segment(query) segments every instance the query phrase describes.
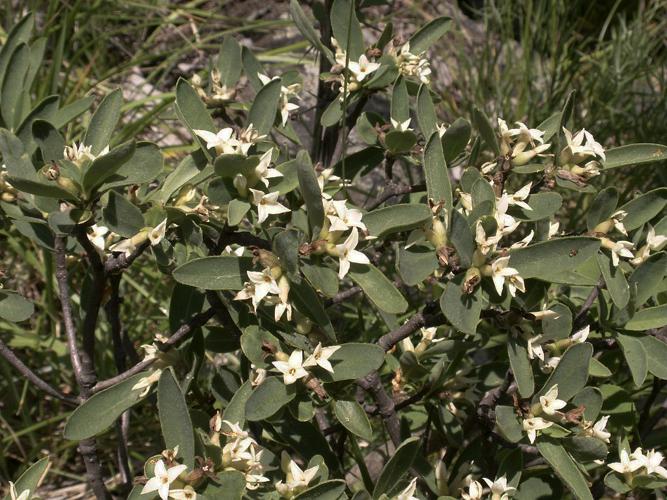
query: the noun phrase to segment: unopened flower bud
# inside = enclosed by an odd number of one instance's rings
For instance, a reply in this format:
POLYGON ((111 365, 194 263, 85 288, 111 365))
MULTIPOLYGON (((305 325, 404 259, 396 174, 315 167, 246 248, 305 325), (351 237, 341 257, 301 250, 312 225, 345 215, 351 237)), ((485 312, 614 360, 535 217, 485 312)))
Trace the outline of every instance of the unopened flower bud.
POLYGON ((481 275, 480 270, 476 267, 472 267, 467 270, 462 286, 463 293, 467 294, 471 294, 480 282, 481 280, 481 275))

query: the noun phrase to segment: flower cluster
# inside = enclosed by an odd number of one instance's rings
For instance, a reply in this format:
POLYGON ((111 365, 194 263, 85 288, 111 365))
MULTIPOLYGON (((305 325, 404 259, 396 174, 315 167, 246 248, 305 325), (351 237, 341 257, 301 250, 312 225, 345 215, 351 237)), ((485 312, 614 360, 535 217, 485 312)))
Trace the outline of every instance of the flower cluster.
POLYGON ((334 370, 329 359, 341 346, 334 346, 324 347, 319 342, 312 353, 303 362, 303 351, 299 350, 295 350, 288 356, 284 353, 276 353, 277 361, 272 362, 275 368, 282 374, 284 383, 287 385, 295 383, 298 380, 309 376, 309 372, 305 369, 318 366, 323 369, 333 374, 334 370))
POLYGON ((221 463, 223 470, 235 470, 244 474, 246 482, 246 488, 253 490, 257 489, 261 484, 270 481, 264 475, 264 466, 262 462, 262 456, 264 451, 259 445, 256 440, 240 427, 238 423, 225 420, 223 420, 218 412, 211 421, 211 443, 220 446, 221 435, 226 436, 226 442, 221 451, 221 463))

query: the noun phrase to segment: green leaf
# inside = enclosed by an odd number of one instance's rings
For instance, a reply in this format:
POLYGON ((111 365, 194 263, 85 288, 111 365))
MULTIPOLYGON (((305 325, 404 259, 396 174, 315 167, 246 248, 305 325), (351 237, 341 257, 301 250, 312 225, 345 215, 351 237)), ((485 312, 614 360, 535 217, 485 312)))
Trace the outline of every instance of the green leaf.
POLYGON ((500 150, 494 129, 485 113, 476 108, 473 111, 473 123, 482 138, 488 147, 492 150, 495 155, 500 155, 500 150))
POLYGON ((94 100, 94 96, 91 95, 77 100, 58 109, 53 118, 48 119, 58 130, 85 112, 89 109, 94 100))
POLYGON ((349 431, 365 440, 371 442, 373 435, 371 425, 365 412, 361 405, 355 401, 336 401, 334 407, 336 417, 341 424, 349 431))
POLYGON ((334 480, 324 481, 310 488, 295 496, 293 500, 339 500, 342 498, 348 498, 344 494, 346 487, 345 481, 336 479, 334 480))
POLYGON ((50 123, 44 120, 38 119, 32 123, 32 137, 37 144, 41 151, 43 159, 45 163, 61 160, 63 157, 64 146, 65 146, 63 137, 60 134, 50 123))
POLYGON ((269 133, 274 123, 280 98, 282 83, 280 79, 275 79, 263 86, 256 95, 254 100, 248 113, 247 122, 247 126, 251 125, 262 135, 269 133))
POLYGON ((461 332, 472 335, 476 333, 477 324, 479 321, 482 308, 482 296, 481 287, 478 286, 472 294, 464 294, 461 288, 464 278, 464 272, 447 283, 445 289, 440 298, 440 306, 445 316, 452 325, 461 332))
POLYGON ((135 184, 139 185, 151 182, 157 178, 163 171, 163 156, 158 146, 153 143, 143 141, 137 143, 132 156, 117 169, 114 175, 106 180, 101 187, 101 190, 108 190, 115 187, 131 185, 135 184))
POLYGON ((605 151, 606 159, 603 163, 605 169, 610 169, 630 165, 644 164, 667 159, 667 146, 655 144, 638 143, 640 144, 631 144, 609 149, 605 151))
POLYGON ((330 127, 338 123, 341 119, 343 115, 343 109, 341 101, 338 99, 334 99, 327 107, 320 118, 320 122, 323 127, 330 127))
POLYGON ((555 192, 540 193, 532 194, 525 201, 533 210, 527 210, 516 205, 510 207, 508 213, 519 220, 526 221, 535 221, 548 218, 555 214, 561 208, 563 201, 561 195, 555 192))
POLYGON ((437 131, 437 117, 430 91, 429 86, 423 83, 419 88, 417 95, 417 111, 416 115, 419 126, 424 137, 430 137, 433 133, 437 131))
POLYGON ((252 363, 261 369, 272 368, 265 360, 266 355, 265 346, 271 346, 280 350, 280 342, 273 334, 255 325, 250 325, 244 329, 243 333, 240 340, 242 352, 248 359, 252 363))
POLYGON ((405 312, 408 308, 408 304, 404 297, 387 277, 377 268, 371 264, 352 264, 350 269, 349 276, 355 283, 361 287, 365 294, 373 303, 377 308, 387 313, 398 314, 405 312))
POLYGON ((92 116, 83 141, 84 145, 91 146, 91 153, 96 156, 106 147, 110 145, 112 135, 121 115, 121 108, 123 100, 121 89, 116 89, 103 98, 100 104, 92 116))
MULTIPOLYGON (((571 402, 575 407, 584 406, 584 411, 583 415, 586 420, 590 421, 594 421, 598 418, 603 402, 601 391, 599 389, 592 387, 586 387, 573 397, 571 402)), ((591 358, 592 362, 595 358, 591 358)))
POLYGON ((510 442, 515 443, 519 442, 523 437, 523 429, 515 410, 514 407, 502 405, 495 406, 496 425, 502 436, 510 442))
POLYGON ((431 248, 421 245, 415 245, 408 248, 400 248, 397 261, 397 269, 404 283, 409 286, 414 286, 426 279, 438 268, 438 261, 435 251, 431 248))
POLYGON ((595 358, 591 358, 591 362, 590 366, 589 373, 591 377, 606 378, 611 376, 612 374, 611 372, 605 365, 595 358))
POLYGON ((447 164, 451 163, 462 153, 463 153, 470 139, 471 133, 471 126, 469 122, 462 118, 457 118, 446 130, 441 140, 445 158, 447 164))
MULTIPOLYGON (((173 288, 170 299, 169 312, 169 329, 173 332, 188 322, 191 317, 201 312, 205 301, 205 295, 199 289, 178 283, 173 288)), ((194 330, 201 330, 199 328, 194 330)))
POLYGON ((175 379, 171 369, 167 369, 162 372, 158 383, 157 394, 159 417, 166 448, 173 449, 178 445, 178 455, 183 459, 183 463, 190 468, 194 468, 195 446, 193 428, 186 401, 178 383, 175 379))
POLYGON ((277 183, 271 185, 270 192, 278 192, 282 195, 284 195, 299 187, 297 168, 297 160, 290 160, 276 166, 276 169, 283 174, 283 176, 273 180, 277 183))
POLYGON ((395 451, 382 470, 377 480, 373 493, 373 498, 377 499, 383 494, 388 494, 398 483, 408 471, 414 462, 420 447, 420 440, 415 436, 404 441, 395 451))
POLYGON ((322 53, 332 64, 336 62, 333 54, 330 49, 325 46, 321 41, 317 33, 313 27, 313 23, 307 17, 299 4, 298 0, 290 0, 290 14, 296 26, 305 38, 322 53))
POLYGON ((423 160, 424 172, 426 179, 428 198, 435 203, 444 202, 444 207, 449 215, 451 211, 452 205, 452 191, 448 172, 441 141, 437 131, 430 136, 424 149, 423 160))
POLYGON ((221 84, 229 88, 235 86, 239 79, 242 71, 241 50, 240 46, 234 37, 230 35, 226 35, 223 39, 222 45, 216 61, 216 66, 220 73, 221 80, 221 84))
POLYGON ((519 340, 511 336, 508 340, 508 355, 511 367, 521 395, 524 399, 530 397, 534 391, 534 378, 526 344, 523 339, 519 340))
MULTIPOLYGON (((30 490, 29 498, 33 498, 37 490, 45 478, 51 465, 48 456, 39 460, 33 464, 16 480, 14 484, 16 491, 19 495, 26 490, 30 490)), ((5 500, 10 500, 9 494, 3 498, 5 500)))
POLYGON ((204 130, 214 132, 218 131, 205 105, 190 84, 184 78, 180 78, 177 83, 176 88, 176 95, 175 108, 180 120, 187 126, 194 139, 199 143, 200 147, 209 158, 211 158, 206 146, 206 142, 195 134, 194 130, 204 130))
POLYGON ((456 250, 460 260, 460 265, 464 268, 470 267, 472 263, 472 259, 476 246, 473 234, 467 221, 463 215, 454 209, 451 214, 449 234, 449 240, 456 250))
POLYGON ((141 379, 147 376, 150 372, 142 372, 109 388, 95 394, 81 405, 69 416, 64 429, 64 437, 69 440, 78 441, 96 436, 111 427, 120 415, 143 399, 142 393, 143 389, 132 389, 141 379))
POLYGON ((375 344, 359 343, 350 342, 341 345, 339 349, 334 352, 329 359, 334 369, 333 375, 322 370, 320 379, 326 382, 346 380, 354 380, 365 376, 369 373, 379 368, 384 361, 385 352, 381 347, 375 344))
POLYGON ((664 305, 646 308, 635 313, 633 317, 624 327, 624 329, 634 331, 642 331, 654 328, 660 328, 667 325, 667 304, 662 304, 664 305))
POLYGON ((253 391, 252 383, 249 379, 241 385, 236 391, 226 408, 224 409, 223 418, 233 423, 238 423, 239 426, 243 427, 245 422, 245 409, 248 400, 253 391))
POLYGON ((235 470, 226 470, 217 474, 215 481, 208 481, 204 490, 196 496, 202 500, 242 500, 246 487, 246 480, 244 474, 235 470))
POLYGON ((52 95, 45 98, 37 104, 23 120, 21 124, 17 129, 16 135, 23 143, 27 151, 32 152, 34 144, 32 137, 32 126, 35 120, 43 120, 51 122, 56 115, 60 101, 60 96, 56 95, 52 95))
POLYGON ((649 372, 660 379, 667 380, 667 343, 651 335, 643 335, 639 337, 639 339, 643 345, 647 355, 648 367, 649 372))
POLYGON ((588 488, 586 480, 574 461, 563 447, 559 444, 550 440, 541 440, 537 442, 537 448, 540 453, 549 464, 558 477, 560 477, 568 488, 578 500, 594 500, 588 488))
POLYGON ((0 318, 4 319, 4 320, 16 323, 24 321, 30 318, 34 312, 34 305, 32 301, 30 301, 19 294, 8 290, 0 289, 0 318))
POLYGON ((539 397, 547 393, 554 385, 558 384, 558 398, 564 401, 567 401, 584 388, 588 379, 590 360, 594 349, 590 343, 585 342, 572 345, 566 350, 556 368, 551 374, 540 391, 533 398, 533 402, 539 401, 539 397))
POLYGON ((266 419, 272 416, 293 399, 296 395, 296 391, 295 384, 285 385, 280 377, 268 377, 257 387, 254 390, 246 402, 245 413, 246 419, 252 422, 266 419))
POLYGON ((616 339, 620 345, 636 387, 640 387, 644 382, 648 372, 648 359, 646 351, 643 344, 638 337, 617 333, 616 339))
POLYGON ((330 17, 333 34, 339 45, 344 51, 348 52, 350 61, 357 61, 364 52, 364 46, 363 37, 360 25, 355 13, 355 0, 334 0, 331 9, 330 17))
POLYGON ((561 117, 562 113, 558 112, 553 114, 536 127, 538 129, 544 131, 543 139, 545 143, 549 141, 549 139, 559 132, 560 128, 561 117))
POLYGON ((600 246, 600 242, 597 238, 583 237, 565 237, 539 243, 511 251, 510 266, 518 270, 521 277, 525 278, 542 278, 575 268, 594 255, 600 246))
POLYGON ((649 298, 657 292, 664 279, 667 274, 667 253, 661 252, 652 255, 635 269, 628 279, 628 282, 631 287, 636 287, 636 305, 643 305, 649 298))
POLYGON ((247 278, 247 271, 253 269, 252 258, 248 257, 222 256, 214 256, 194 259, 180 266, 173 271, 173 276, 176 281, 187 285, 208 290, 241 290, 247 278))
POLYGON ((273 251, 280 259, 280 265, 292 282, 300 282, 301 278, 299 271, 299 240, 297 232, 293 230, 287 230, 278 234, 273 240, 273 251))
POLYGON ((661 213, 667 203, 667 188, 662 187, 648 192, 632 200, 619 208, 627 213, 623 221, 624 226, 627 231, 631 231, 639 227, 650 220, 657 215, 661 213))
POLYGON ((452 21, 451 18, 445 17, 438 17, 429 22, 412 35, 409 41, 410 47, 410 52, 413 54, 418 55, 425 51, 439 39, 449 31, 452 25, 452 21))
POLYGON ((251 209, 251 204, 243 200, 237 199, 233 199, 228 203, 227 217, 227 221, 230 226, 237 226, 241 223, 247 212, 251 209))
POLYGON ((146 225, 141 210, 116 191, 110 191, 107 204, 102 211, 105 226, 115 233, 123 237, 129 238, 135 235, 146 225))
POLYGON ((6 39, 4 44, 0 49, 0 75, 4 76, 8 66, 11 57, 14 52, 16 47, 22 43, 27 43, 31 37, 34 24, 34 13, 29 13, 13 26, 6 39))
POLYGON ((544 318, 542 321, 543 340, 558 340, 568 338, 572 330, 572 312, 568 307, 561 303, 557 303, 547 308, 557 313, 557 317, 553 318, 544 318))
POLYGON ((2 117, 5 123, 10 129, 15 130, 20 124, 23 118, 23 113, 22 106, 25 80, 30 64, 30 50, 28 44, 22 43, 16 47, 11 56, 8 63, 7 70, 2 81, 2 86, 0 90, 0 100, 2 117))
POLYGON ((597 255, 597 261, 603 277, 607 289, 613 301, 617 308, 622 309, 627 305, 630 298, 630 289, 627 281, 622 271, 620 266, 614 266, 611 260, 606 254, 599 252, 597 255))
POLYGON ((418 227, 422 225, 431 218, 431 211, 426 205, 420 204, 395 204, 368 212, 363 216, 363 220, 371 236, 383 237, 398 232, 407 231, 418 227))
POLYGON ((390 113, 391 118, 395 121, 401 123, 410 119, 410 108, 409 97, 405 79, 400 75, 394 84, 392 91, 392 95, 390 113))
POLYGON ((608 453, 607 445, 600 439, 595 437, 576 435, 568 437, 563 440, 563 443, 568 452, 571 453, 572 457, 579 462, 589 462, 595 460, 601 460, 605 459, 608 453))
POLYGON ((301 262, 301 270, 314 289, 328 297, 333 297, 338 293, 339 287, 339 281, 336 272, 327 266, 316 263, 310 264, 306 262, 301 262))
POLYGON ((331 340, 335 342, 336 336, 328 315, 317 294, 309 284, 304 279, 299 282, 292 282, 290 286, 290 292, 289 296, 298 310, 305 315, 316 324, 321 327, 331 340))
POLYGON ((599 192, 594 199, 587 213, 586 217, 587 227, 589 231, 593 231, 598 224, 608 219, 614 212, 618 203, 619 195, 618 190, 614 187, 608 187, 599 192))
POLYGON ((9 176, 6 180, 14 187, 20 191, 41 196, 66 200, 75 200, 78 198, 68 191, 62 188, 54 182, 53 183, 44 181, 14 177, 9 176))
POLYGON ((83 175, 82 182, 82 186, 85 192, 89 193, 96 189, 113 176, 125 163, 129 161, 134 154, 136 146, 134 142, 130 142, 117 147, 106 154, 97 158, 92 162, 83 175))
POLYGON ((300 189, 306 205, 310 230, 311 241, 319 238, 325 217, 321 192, 315 171, 309 156, 305 151, 301 151, 297 156, 297 171, 300 189))
POLYGON ((392 155, 396 155, 409 152, 417 142, 417 137, 415 133, 411 131, 407 131, 391 130, 385 134, 384 143, 387 149, 392 155))

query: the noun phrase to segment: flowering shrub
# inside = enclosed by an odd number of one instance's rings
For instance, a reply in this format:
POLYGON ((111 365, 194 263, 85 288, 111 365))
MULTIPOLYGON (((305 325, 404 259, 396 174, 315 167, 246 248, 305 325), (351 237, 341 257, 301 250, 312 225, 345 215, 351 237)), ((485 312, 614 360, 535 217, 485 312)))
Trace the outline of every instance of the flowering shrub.
MULTIPOLYGON (((603 183, 607 170, 667 159, 667 146, 635 143, 606 150, 590 131, 570 122, 575 96, 541 125, 491 120, 479 109, 449 124, 440 123, 427 50, 452 27, 449 18, 436 18, 404 41, 393 36, 391 24, 381 32, 363 32, 352 0, 334 0, 329 12, 317 11, 320 32, 296 0, 291 0, 291 18, 322 61, 317 89, 305 89, 298 73, 274 75, 230 35, 208 72, 177 81, 174 108, 193 145, 177 166, 169 165, 155 143, 120 140, 114 133, 124 104, 119 89, 105 96, 86 120, 89 98, 62 107, 57 96, 30 106, 31 79, 34 75, 29 17, 13 30, 0 53, 1 98, 2 208, 12 236, 53 256, 59 309, 55 312, 67 342, 77 393, 52 386, 0 341, 0 353, 25 379, 73 409, 64 428, 64 439, 77 442, 90 485, 97 498, 110 498, 105 473, 114 466, 122 473, 117 493, 145 499, 238 498, 527 498, 572 496, 583 500, 614 492, 644 495, 667 486, 667 470, 663 468, 667 306, 665 302, 667 189, 662 187, 630 197, 603 183), (134 299, 123 283, 134 266, 157 267, 171 293, 168 330, 142 345, 143 359, 132 361, 145 335, 123 329, 123 314, 134 299), (142 471, 131 474, 130 410, 155 405, 162 436, 145 436, 160 453, 145 458, 142 471), (305 112, 300 101, 307 91, 318 96, 309 152, 291 122, 305 112), (100 444, 100 435, 117 432, 117 463, 100 444), (382 190, 368 192, 368 178, 383 175, 382 190), (567 214, 577 205, 585 207, 585 217, 573 220, 567 214), (370 103, 390 103, 386 114, 371 111, 370 103), (82 135, 71 135, 73 121, 84 125, 82 135)), ((34 305, 13 290, 0 291, 0 318, 19 324, 34 315, 34 305)), ((30 499, 48 471, 48 457, 29 468, 10 488, 10 498, 30 499)))

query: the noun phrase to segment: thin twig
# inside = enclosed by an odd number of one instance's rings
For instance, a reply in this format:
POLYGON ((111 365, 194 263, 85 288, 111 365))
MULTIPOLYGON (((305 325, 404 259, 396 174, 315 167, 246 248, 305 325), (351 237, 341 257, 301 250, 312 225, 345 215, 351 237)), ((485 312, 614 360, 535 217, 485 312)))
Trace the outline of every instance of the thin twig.
POLYGON ((105 271, 108 273, 116 273, 128 268, 150 245, 149 241, 145 241, 135 248, 133 252, 128 255, 122 253, 108 258, 104 264, 105 271))
MULTIPOLYGON (((211 308, 192 317, 188 323, 184 324, 173 333, 166 342, 162 343, 160 347, 163 352, 168 351, 184 339, 195 329, 202 326, 215 315, 215 309, 211 308)), ((147 359, 136 364, 121 374, 99 382, 92 388, 92 392, 96 393, 119 383, 147 369, 154 363, 155 359, 147 359)))
POLYGON ((357 286, 354 286, 350 288, 340 292, 333 297, 325 301, 325 307, 330 307, 336 304, 338 304, 356 295, 362 291, 361 287, 357 286))
POLYGON ((579 311, 576 316, 573 323, 573 328, 575 331, 579 329, 585 325, 588 313, 598 296, 601 288, 604 284, 602 277, 598 282, 591 291, 589 295, 579 311))
POLYGON ((381 378, 377 371, 373 371, 365 377, 357 380, 357 384, 359 385, 371 395, 377 404, 377 409, 384 422, 393 444, 397 447, 401 444, 400 431, 400 421, 396 412, 395 404, 393 400, 387 393, 382 383, 381 378))
POLYGON ((22 375, 40 389, 51 396, 68 404, 73 405, 78 405, 79 401, 78 398, 66 395, 54 388, 41 378, 19 359, 11 349, 0 339, 0 355, 22 375))
POLYGON ((412 186, 405 184, 397 184, 393 182, 390 182, 381 193, 376 200, 365 208, 370 211, 375 209, 391 198, 397 196, 425 190, 425 185, 420 184, 412 186))

